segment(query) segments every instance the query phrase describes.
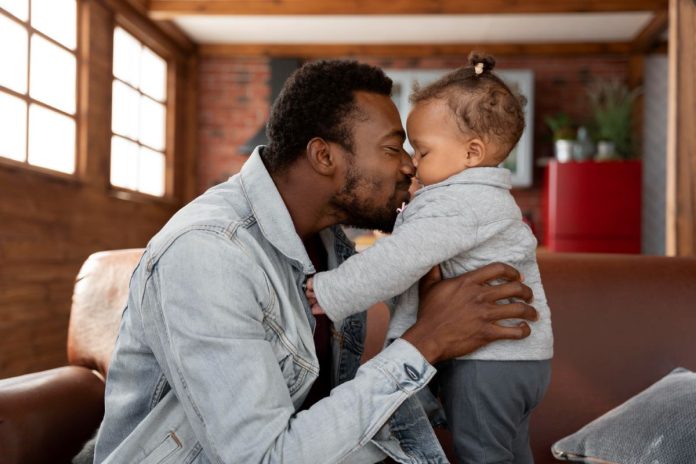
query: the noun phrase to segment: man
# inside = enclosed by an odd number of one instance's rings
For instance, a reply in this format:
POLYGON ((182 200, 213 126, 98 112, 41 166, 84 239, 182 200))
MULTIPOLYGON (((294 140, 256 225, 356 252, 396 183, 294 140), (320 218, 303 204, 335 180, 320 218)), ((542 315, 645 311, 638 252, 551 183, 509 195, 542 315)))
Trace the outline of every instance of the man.
POLYGON ((501 327, 494 322, 507 318, 535 319, 535 310, 524 303, 496 305, 498 299, 515 298, 528 301, 531 293, 513 268, 495 264, 455 279, 435 283, 436 275, 424 281, 419 320, 412 328, 372 360, 358 367, 365 330, 364 312, 331 325, 324 317, 311 315, 302 287, 307 278, 319 270, 335 267, 354 252, 337 223, 391 231, 398 207, 409 198, 408 189, 415 169, 402 147, 405 136, 397 111, 390 98, 391 82, 380 69, 352 62, 330 61, 305 65, 288 80, 272 111, 268 128, 270 144, 255 151, 237 176, 210 190, 177 213, 151 241, 132 278, 129 298, 107 381, 105 417, 98 436, 95 462, 207 462, 232 463, 283 462, 291 463, 378 462, 388 455, 400 462, 445 462, 432 432, 419 418, 413 418, 419 443, 400 443, 385 424, 394 410, 425 386, 435 372, 431 364, 470 352, 493 339, 527 337, 529 326, 501 327), (488 286, 486 282, 502 277, 508 284, 488 286))

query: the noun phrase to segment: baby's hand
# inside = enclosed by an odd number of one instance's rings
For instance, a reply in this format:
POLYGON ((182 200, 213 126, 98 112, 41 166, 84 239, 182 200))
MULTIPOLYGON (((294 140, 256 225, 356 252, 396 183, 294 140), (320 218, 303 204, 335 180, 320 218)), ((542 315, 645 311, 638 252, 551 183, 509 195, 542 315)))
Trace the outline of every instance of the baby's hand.
POLYGON ((305 294, 307 299, 310 304, 310 305, 315 303, 317 302, 315 292, 314 294, 313 285, 313 277, 310 277, 305 283, 304 290, 305 288, 305 294))
POLYGON ((305 285, 305 294, 311 309, 313 315, 325 314, 323 310, 318 303, 316 296, 313 289, 313 278, 309 278, 305 285))

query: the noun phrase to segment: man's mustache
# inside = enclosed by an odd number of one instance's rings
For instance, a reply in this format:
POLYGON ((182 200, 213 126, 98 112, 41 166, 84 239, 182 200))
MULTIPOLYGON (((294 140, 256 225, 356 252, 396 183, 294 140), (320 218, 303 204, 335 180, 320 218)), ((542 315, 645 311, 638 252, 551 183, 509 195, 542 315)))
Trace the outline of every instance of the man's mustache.
POLYGON ((402 181, 397 184, 397 189, 404 190, 408 190, 410 187, 412 182, 410 177, 405 177, 402 181))

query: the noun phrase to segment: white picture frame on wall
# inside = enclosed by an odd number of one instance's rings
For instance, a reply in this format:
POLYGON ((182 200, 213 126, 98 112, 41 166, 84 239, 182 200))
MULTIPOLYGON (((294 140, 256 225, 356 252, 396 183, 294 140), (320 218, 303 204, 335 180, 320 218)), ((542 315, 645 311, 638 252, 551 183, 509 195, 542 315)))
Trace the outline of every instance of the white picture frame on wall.
MULTIPOLYGON (((521 94, 528 100, 524 108, 526 127, 518 143, 509 156, 501 165, 512 172, 512 187, 521 188, 531 187, 533 180, 533 158, 534 84, 534 78, 532 70, 496 70, 495 72, 512 90, 521 94)), ((450 69, 424 70, 409 69, 405 70, 388 70, 384 72, 393 80, 392 98, 400 113, 402 123, 406 128, 406 119, 411 109, 409 98, 417 82, 419 86, 425 86, 451 71, 450 69)), ((406 140, 405 149, 412 154, 413 150, 410 144, 406 140)))

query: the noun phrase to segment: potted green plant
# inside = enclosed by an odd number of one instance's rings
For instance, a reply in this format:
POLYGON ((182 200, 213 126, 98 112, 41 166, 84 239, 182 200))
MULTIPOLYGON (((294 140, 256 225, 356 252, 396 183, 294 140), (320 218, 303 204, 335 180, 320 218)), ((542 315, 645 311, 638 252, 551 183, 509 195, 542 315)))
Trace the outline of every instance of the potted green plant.
POLYGON ((593 115, 593 130, 598 150, 597 159, 603 160, 612 159, 628 159, 636 156, 633 145, 632 128, 632 114, 634 102, 642 90, 638 88, 632 89, 618 79, 594 79, 587 88, 587 94, 593 115))
POLYGON ((554 152, 556 159, 560 162, 566 162, 572 159, 574 139, 575 139, 575 132, 573 126, 573 122, 569 115, 560 111, 554 115, 546 116, 545 121, 548 126, 551 130, 553 134, 554 146, 554 152))

